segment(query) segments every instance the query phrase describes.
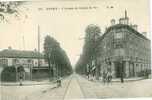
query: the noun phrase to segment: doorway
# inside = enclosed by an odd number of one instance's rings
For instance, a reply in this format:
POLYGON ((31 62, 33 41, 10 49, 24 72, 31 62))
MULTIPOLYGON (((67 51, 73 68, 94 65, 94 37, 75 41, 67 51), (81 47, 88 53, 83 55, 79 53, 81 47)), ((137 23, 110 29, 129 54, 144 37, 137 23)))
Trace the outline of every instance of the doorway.
POLYGON ((122 73, 124 74, 124 63, 122 62, 115 62, 115 74, 116 78, 120 78, 122 73))

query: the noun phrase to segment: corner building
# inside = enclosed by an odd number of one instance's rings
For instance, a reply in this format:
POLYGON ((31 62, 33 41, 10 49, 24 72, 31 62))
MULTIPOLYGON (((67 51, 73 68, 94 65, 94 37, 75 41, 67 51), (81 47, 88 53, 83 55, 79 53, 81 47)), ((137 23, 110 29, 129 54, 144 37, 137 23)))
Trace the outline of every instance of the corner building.
POLYGON ((103 35, 99 38, 98 43, 97 62, 99 66, 100 64, 100 72, 101 74, 104 70, 112 72, 114 78, 115 77, 120 77, 120 76, 123 72, 123 76, 127 78, 130 77, 138 77, 140 72, 148 70, 151 70, 151 64, 150 66, 151 60, 151 55, 150 40, 136 30, 138 26, 134 25, 128 25, 128 24, 124 22, 124 23, 119 22, 119 24, 114 24, 108 28, 107 29, 103 35))

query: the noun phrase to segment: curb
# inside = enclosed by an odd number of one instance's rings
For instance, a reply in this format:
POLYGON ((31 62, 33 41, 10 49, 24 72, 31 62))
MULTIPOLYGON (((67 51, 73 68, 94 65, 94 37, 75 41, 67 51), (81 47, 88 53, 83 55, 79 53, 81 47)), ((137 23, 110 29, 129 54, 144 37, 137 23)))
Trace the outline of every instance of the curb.
MULTIPOLYGON (((26 86, 39 85, 44 85, 48 84, 53 85, 50 83, 54 83, 55 82, 51 82, 41 83, 34 83, 36 84, 28 83, 26 84, 25 82, 25 85, 23 81, 22 86, 26 86)), ((1 86, 20 86, 19 83, 10 83, 12 84, 5 83, 1 83, 1 86)))
MULTIPOLYGON (((142 78, 128 80, 126 79, 124 79, 124 82, 132 82, 141 80, 145 80, 145 78, 141 77, 142 78)), ((101 84, 102 80, 89 80, 84 76, 81 76, 89 81, 94 82, 100 82, 101 84)), ((119 80, 112 80, 112 83, 118 82, 122 82, 119 80)))
MULTIPOLYGON (((56 83, 56 79, 55 81, 53 80, 49 82, 35 83, 31 84, 33 83, 24 83, 24 82, 23 80, 22 86, 26 86, 39 85, 51 85, 56 83)), ((12 83, 6 83, 0 82, 0 86, 20 86, 19 83, 20 82, 12 83)), ((61 77, 63 78, 60 80, 62 80, 69 77, 69 76, 65 77, 61 77)))

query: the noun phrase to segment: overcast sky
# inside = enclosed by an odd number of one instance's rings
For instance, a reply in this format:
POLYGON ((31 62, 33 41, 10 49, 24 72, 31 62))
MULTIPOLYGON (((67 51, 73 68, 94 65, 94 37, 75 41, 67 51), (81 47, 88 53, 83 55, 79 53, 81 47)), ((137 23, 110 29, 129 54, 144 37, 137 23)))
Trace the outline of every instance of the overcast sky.
POLYGON ((97 24, 101 29, 103 33, 106 26, 107 28, 110 24, 110 20, 114 18, 115 19, 116 19, 117 24, 119 18, 124 16, 124 12, 126 8, 128 15, 129 19, 130 17, 130 23, 139 25, 138 26, 138 31, 141 32, 148 32, 147 38, 148 37, 149 39, 150 35, 150 23, 149 19, 150 17, 149 8, 149 4, 148 0, 92 0, 88 1, 86 0, 80 1, 76 0, 72 1, 68 0, 62 1, 57 0, 59 1, 28 2, 20 8, 20 14, 21 14, 19 18, 16 18, 8 15, 7 17, 9 21, 8 23, 0 23, 0 49, 4 49, 9 47, 10 46, 14 49, 24 49, 23 42, 23 37, 24 35, 25 45, 25 49, 28 50, 33 50, 38 47, 37 46, 37 29, 38 25, 40 26, 41 42, 41 51, 43 51, 43 44, 44 38, 47 34, 53 37, 60 43, 61 47, 65 50, 69 57, 72 64, 73 65, 75 64, 78 59, 80 54, 81 54, 83 45, 83 39, 79 39, 79 38, 84 37, 85 32, 84 32, 87 25, 92 24, 97 24), (81 7, 90 7, 93 9, 78 9, 81 7), (65 9, 68 8, 78 8, 73 10, 69 9, 65 9), (52 10, 53 8, 58 9, 56 10, 52 10), (49 10, 47 9, 45 8, 49 8, 49 10))

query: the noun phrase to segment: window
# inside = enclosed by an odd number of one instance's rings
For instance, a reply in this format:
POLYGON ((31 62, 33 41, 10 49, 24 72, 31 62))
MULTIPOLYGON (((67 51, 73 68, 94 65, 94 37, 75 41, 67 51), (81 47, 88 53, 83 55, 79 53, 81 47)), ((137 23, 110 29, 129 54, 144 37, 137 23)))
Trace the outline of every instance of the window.
POLYGON ((118 40, 114 41, 114 45, 113 43, 114 49, 123 48, 124 46, 124 42, 121 40, 118 40))
POLYGON ((40 59, 39 64, 42 65, 42 61, 40 59))
POLYGON ((114 36, 115 39, 119 39, 123 38, 123 33, 121 32, 117 32, 119 33, 115 33, 114 36))
POLYGON ((119 43, 114 43, 114 47, 115 49, 122 48, 123 48, 123 44, 119 43))
POLYGON ((124 49, 115 49, 115 56, 123 56, 125 53, 124 49))
POLYGON ((19 59, 13 59, 13 65, 15 65, 19 63, 19 59))
POLYGON ((8 66, 8 59, 1 59, 0 61, 0 65, 4 65, 8 66))
POLYGON ((33 61, 30 59, 28 59, 27 62, 30 63, 33 61))

